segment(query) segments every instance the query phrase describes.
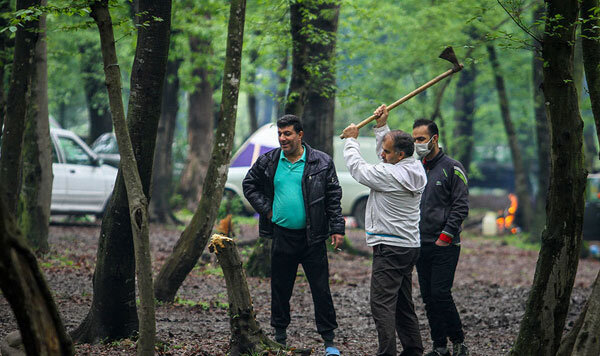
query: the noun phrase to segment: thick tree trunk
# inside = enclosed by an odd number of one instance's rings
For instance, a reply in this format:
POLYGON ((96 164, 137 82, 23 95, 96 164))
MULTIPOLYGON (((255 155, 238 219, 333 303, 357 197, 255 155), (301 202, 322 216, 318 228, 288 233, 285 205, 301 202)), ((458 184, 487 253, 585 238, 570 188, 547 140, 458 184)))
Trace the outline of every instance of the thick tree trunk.
MULTIPOLYGON (((191 209, 196 206, 202 195, 202 185, 206 177, 209 163, 211 159, 210 150, 212 146, 214 130, 214 119, 213 110, 214 106, 213 95, 213 87, 210 81, 210 74, 206 68, 196 68, 193 72, 194 76, 198 81, 193 93, 189 94, 188 133, 188 150, 186 162, 180 181, 179 192, 187 202, 187 206, 191 209)), ((190 44, 193 54, 207 53, 210 49, 210 43, 207 41, 203 41, 195 37, 190 37, 190 44)))
POLYGON ((333 132, 335 100, 335 55, 336 41, 340 4, 338 0, 320 1, 302 1, 292 0, 290 4, 290 12, 293 46, 293 54, 292 77, 290 83, 286 113, 293 114, 302 117, 304 129, 306 133, 304 140, 313 147, 333 155, 333 132), (323 39, 316 41, 309 27, 318 32, 323 39))
POLYGON ((288 64, 288 60, 289 54, 286 50, 281 59, 281 61, 276 73, 277 79, 276 102, 277 104, 276 117, 279 118, 285 114, 286 99, 287 81, 287 77, 285 74, 287 70, 288 64))
POLYGON ((581 18, 586 19, 582 24, 582 41, 584 68, 589 92, 596 130, 596 138, 600 143, 600 66, 600 43, 598 39, 600 36, 600 20, 595 12, 600 4, 598 0, 582 0, 581 5, 581 18))
POLYGON ((249 276, 254 277, 271 277, 271 252, 272 240, 267 238, 259 237, 248 260, 246 268, 249 276))
POLYGON ((74 354, 71 340, 66 332, 50 290, 39 267, 35 256, 26 245, 17 228, 15 222, 3 200, 0 197, 0 290, 11 306, 20 329, 21 340, 28 355, 52 355, 61 356, 74 354))
POLYGON ((203 193, 192 220, 183 232, 176 244, 172 253, 165 262, 157 276, 155 288, 156 298, 161 301, 172 301, 183 281, 196 264, 199 257, 206 246, 216 218, 220 202, 222 198, 228 170, 235 131, 236 114, 241 74, 241 66, 245 12, 245 0, 231 0, 227 44, 220 111, 220 115, 208 171, 203 184, 203 193))
POLYGON ((437 91, 436 96, 435 94, 434 108, 430 118, 432 121, 436 121, 438 126, 441 133, 441 142, 443 147, 448 148, 448 137, 445 133, 446 124, 443 116, 441 112, 441 107, 442 101, 445 91, 448 87, 452 78, 447 79, 449 80, 444 80, 437 91))
MULTIPOLYGON (((4 82, 4 78, 6 71, 5 67, 8 65, 12 56, 10 52, 11 45, 9 44, 10 40, 10 35, 9 31, 3 31, 0 35, 0 138, 2 135, 2 127, 4 122, 4 118, 6 99, 4 82)), ((0 0, 0 13, 6 14, 11 11, 10 0, 0 0)), ((8 19, 4 17, 0 17, 0 28, 4 28, 8 27, 8 19)))
POLYGON ((216 234, 212 236, 209 247, 210 251, 215 253, 223 272, 227 288, 229 308, 231 334, 230 349, 230 355, 236 356, 244 354, 251 354, 270 348, 281 348, 282 346, 271 340, 264 334, 256 318, 240 255, 233 239, 220 235, 216 234))
POLYGON ((573 82, 573 54, 575 38, 575 22, 578 16, 579 4, 577 0, 546 1, 548 11, 543 42, 544 76, 543 88, 548 110, 551 133, 552 167, 547 209, 547 224, 542 236, 542 243, 532 287, 527 303, 525 314, 521 323, 519 334, 511 354, 516 355, 543 355, 554 356, 558 349, 562 335, 579 258, 581 242, 586 174, 584 167, 582 151, 582 134, 583 124, 579 111, 577 91, 573 82))
MULTIPOLYGON (((36 45, 34 76, 32 80, 30 97, 25 128, 23 148, 23 178, 18 213, 19 226, 30 245, 33 249, 43 253, 48 252, 48 235, 53 176, 52 171, 52 153, 49 133, 47 73, 46 38, 45 30, 46 26, 46 16, 42 15, 39 20, 39 39, 36 45)), ((46 0, 41 0, 42 7, 46 5, 46 0)))
POLYGON ((451 153, 455 159, 461 162, 467 171, 469 170, 472 156, 472 149, 474 141, 473 134, 473 130, 475 107, 475 81, 477 74, 477 70, 474 63, 461 71, 457 85, 454 104, 455 111, 454 116, 455 128, 452 142, 451 153))
MULTIPOLYGON (((2 138, 0 162, 0 194, 11 211, 16 211, 21 182, 21 172, 22 146, 24 134, 26 113, 29 102, 29 93, 35 64, 34 59, 36 45, 38 38, 38 21, 36 19, 22 23, 22 26, 18 26, 16 31, 12 72, 6 106, 6 116, 2 138)), ((17 0, 17 11, 40 5, 40 0, 17 0)))
POLYGON ((88 111, 89 117, 89 130, 87 140, 89 144, 93 143, 101 134, 112 131, 113 124, 108 101, 104 76, 102 69, 102 58, 100 49, 96 42, 89 40, 79 46, 80 59, 80 68, 88 111))
POLYGON ((520 227, 526 232, 530 231, 533 218, 533 214, 530 193, 529 195, 528 171, 523 161, 516 131, 512 121, 507 93, 503 76, 497 56, 495 48, 492 44, 487 44, 487 49, 494 74, 496 87, 498 94, 501 114, 509 145, 515 174, 515 189, 519 204, 519 208, 521 216, 520 227))
MULTIPOLYGON (((94 286, 94 294, 91 308, 86 318, 73 334, 75 339, 84 342, 110 341, 132 336, 138 328, 138 320, 136 312, 135 277, 134 272, 135 260, 128 201, 124 179, 124 174, 120 170, 108 211, 103 220, 100 234, 96 267, 93 280, 94 286)), ((171 0, 161 2, 139 1, 141 20, 151 25, 140 28, 138 38, 131 80, 131 91, 127 118, 129 135, 131 140, 144 195, 147 200, 150 195, 150 189, 156 133, 161 110, 162 89, 169 46, 171 0), (158 17, 162 21, 154 21, 158 17)), ((118 70, 117 62, 109 63, 110 69, 114 67, 118 70)), ((136 226, 142 226, 136 215, 136 226)))
POLYGON ((557 356, 591 356, 600 355, 600 272, 599 272, 593 285, 591 294, 584 308, 578 317, 573 327, 563 339, 560 346, 557 356))
MULTIPOLYGON (((541 58, 541 48, 537 49, 533 52, 532 61, 533 100, 537 147, 537 160, 538 166, 537 181, 538 189, 535 201, 534 222, 530 236, 538 239, 544 228, 546 221, 546 204, 549 184, 550 168, 551 164, 550 159, 550 137, 549 126, 543 92, 541 86, 543 79, 543 61, 541 58)), ((534 21, 541 21, 545 13, 545 8, 543 4, 539 4, 534 12, 534 21)))
POLYGON ((176 123, 177 115, 179 108, 179 83, 178 70, 181 64, 181 59, 168 60, 163 93, 162 113, 159 124, 156 143, 157 147, 161 147, 161 149, 155 150, 152 192, 152 199, 150 203, 150 212, 151 220, 164 224, 169 224, 180 223, 175 217, 171 208, 169 200, 173 191, 172 186, 173 173, 172 152, 172 147, 176 123))
MULTIPOLYGON (((249 68, 247 79, 248 77, 249 88, 247 96, 248 108, 249 119, 250 127, 250 134, 254 133, 258 128, 258 110, 256 90, 255 86, 256 84, 256 61, 258 58, 258 48, 252 48, 249 53, 249 68)), ((252 35, 259 36, 261 32, 257 32, 252 35)))

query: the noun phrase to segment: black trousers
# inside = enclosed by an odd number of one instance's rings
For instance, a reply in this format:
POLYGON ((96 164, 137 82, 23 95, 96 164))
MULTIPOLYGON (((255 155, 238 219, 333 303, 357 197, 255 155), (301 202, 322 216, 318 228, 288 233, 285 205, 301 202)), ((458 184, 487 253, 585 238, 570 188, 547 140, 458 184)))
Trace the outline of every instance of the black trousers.
POLYGON ((378 335, 379 346, 377 356, 393 356, 397 355, 396 342, 396 332, 403 347, 402 355, 411 356, 419 356, 423 354, 423 349, 419 326, 412 299, 412 271, 419 257, 419 248, 408 248, 380 244, 373 247, 373 262, 370 295, 371 309, 378 335))
POLYGON ((431 332, 434 347, 447 347, 447 338, 453 343, 464 343, 464 337, 461 320, 453 299, 451 291, 460 252, 460 246, 455 245, 445 246, 438 246, 434 244, 422 244, 421 249, 421 254, 417 265, 417 269, 420 288, 431 332))
POLYGON ((290 301, 299 263, 302 264, 306 277, 309 283, 313 300, 317 331, 327 340, 333 340, 333 330, 337 328, 336 315, 329 286, 329 276, 327 254, 325 242, 308 246, 305 230, 292 230, 275 225, 271 254, 271 267, 272 272, 271 283, 271 326, 284 329, 290 324, 290 301))

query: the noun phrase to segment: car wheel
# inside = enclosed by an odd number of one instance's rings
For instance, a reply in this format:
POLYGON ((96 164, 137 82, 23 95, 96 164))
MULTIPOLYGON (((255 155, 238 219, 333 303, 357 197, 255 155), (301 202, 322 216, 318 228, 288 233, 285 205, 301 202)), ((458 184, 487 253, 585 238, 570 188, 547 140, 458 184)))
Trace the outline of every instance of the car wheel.
POLYGON ((365 227, 365 214, 366 212, 367 198, 365 197, 359 200, 355 205, 353 209, 353 213, 352 214, 356 221, 358 227, 362 229, 366 228, 365 227))

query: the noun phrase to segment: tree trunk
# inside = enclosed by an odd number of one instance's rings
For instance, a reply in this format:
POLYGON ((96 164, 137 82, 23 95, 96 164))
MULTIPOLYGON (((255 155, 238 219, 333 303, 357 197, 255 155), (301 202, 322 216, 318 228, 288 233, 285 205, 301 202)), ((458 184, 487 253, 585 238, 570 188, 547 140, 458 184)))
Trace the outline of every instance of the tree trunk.
POLYGON ((453 158, 461 162, 469 172, 472 155, 472 150, 474 141, 473 136, 473 129, 476 97, 475 92, 475 82, 477 74, 477 70, 474 63, 466 67, 460 73, 456 89, 454 105, 455 113, 454 119, 455 125, 451 151, 453 158))
POLYGON ((591 356, 600 355, 600 271, 592 287, 592 291, 584 308, 578 317, 573 327, 563 339, 560 346, 557 356, 591 356))
MULTIPOLYGON (((33 249, 43 253, 48 252, 48 235, 53 176, 52 169, 52 154, 49 130, 47 78, 46 35, 46 15, 41 15, 39 21, 39 39, 36 45, 34 75, 30 89, 30 102, 27 112, 27 117, 25 127, 23 149, 23 180, 18 212, 19 227, 33 249)), ((46 0, 41 0, 41 5, 46 6, 46 0)))
POLYGON ((441 112, 441 107, 442 101, 445 91, 450 84, 451 78, 448 78, 448 80, 444 80, 441 85, 440 85, 435 97, 433 114, 432 112, 431 117, 431 121, 437 121, 441 135, 442 146, 447 149, 449 148, 448 143, 448 137, 445 133, 446 124, 443 116, 441 112))
MULTIPOLYGON (((258 109, 257 105, 256 84, 256 61, 258 57, 258 48, 252 48, 249 53, 249 64, 248 79, 249 87, 247 96, 250 128, 250 134, 254 133, 258 128, 258 109)), ((259 30, 253 34, 256 37, 260 35, 259 30)))
MULTIPOLYGON (((11 58, 10 47, 10 35, 9 31, 3 31, 0 35, 0 137, 2 137, 2 129, 4 121, 4 117, 6 100, 4 82, 4 77, 6 72, 5 68, 8 64, 11 58)), ((0 0, 0 13, 6 14, 11 12, 10 0, 0 0)), ((4 28, 8 27, 8 19, 4 17, 0 17, 0 28, 4 28)))
POLYGON ((533 218, 533 214, 530 193, 529 195, 528 170, 523 161, 516 131, 512 121, 507 93, 503 76, 494 46, 488 43, 487 49, 494 74, 496 87, 498 93, 500 109, 510 149, 515 175, 515 189, 519 204, 520 215, 521 217, 520 226, 524 232, 530 231, 533 218))
POLYGON ((4 296, 11 306, 19 327, 22 342, 28 355, 72 355, 74 350, 71 341, 66 332, 50 290, 38 265, 35 255, 29 250, 19 232, 13 217, 2 199, 0 197, 0 288, 4 296))
MULTIPOLYGON (((210 82, 210 75, 208 69, 204 67, 194 69, 193 74, 198 81, 193 93, 189 94, 188 133, 188 152, 185 166, 182 173, 179 188, 179 192, 187 202, 187 206, 191 209, 196 206, 202 195, 202 184, 205 180, 209 163, 211 159, 210 152, 210 147, 212 146, 214 131, 214 120, 213 109, 214 105, 213 96, 213 87, 210 82)), ((196 37, 190 37, 190 45, 193 53, 199 55, 202 53, 207 53, 210 49, 210 42, 201 40, 196 37)))
MULTIPOLYGON (((6 106, 6 116, 2 138, 0 161, 0 194, 11 211, 16 211, 21 182, 21 170, 22 146, 25 126, 26 110, 28 106, 30 89, 34 67, 34 60, 36 45, 39 36, 37 31, 39 24, 37 19, 22 23, 22 26, 18 26, 16 31, 12 72, 6 106)), ((40 0, 17 0, 17 11, 40 5, 40 0)))
POLYGON ((89 130, 87 140, 88 144, 93 143, 101 134, 112 131, 112 119, 108 101, 104 76, 102 69, 102 58, 100 49, 95 41, 87 40, 79 46, 80 60, 80 68, 88 111, 89 117, 89 130))
POLYGON ((246 269, 249 276, 254 277, 271 277, 271 253, 272 239, 265 238, 259 237, 256 243, 253 248, 252 253, 249 258, 247 264, 246 269))
POLYGON ((150 202, 150 212, 151 220, 163 224, 174 224, 179 222, 175 217, 171 208, 169 200, 173 191, 172 186, 173 173, 172 152, 172 147, 176 123, 177 115, 179 108, 179 84, 178 70, 181 64, 181 59, 168 60, 162 102, 162 112, 158 129, 156 145, 162 149, 155 150, 152 192, 152 199, 150 202))
POLYGON ((206 245, 214 224, 222 197, 227 176, 234 136, 240 80, 246 0, 232 0, 230 8, 226 54, 219 119, 209 167, 203 186, 201 199, 190 223, 183 232, 176 244, 172 254, 168 257, 157 276, 155 294, 159 301, 172 301, 185 278, 195 265, 206 245))
MULTIPOLYGON (((536 196, 535 203, 534 222, 530 236, 537 238, 540 236, 544 228, 546 220, 546 204, 549 184, 550 168, 550 137, 549 126, 543 92, 541 86, 543 79, 543 61, 541 58, 541 50, 536 45, 536 49, 533 53, 532 62, 533 99, 537 146, 537 159, 538 167, 537 180, 538 190, 536 196)), ((541 21, 545 13, 545 8, 543 4, 539 4, 534 12, 534 21, 541 21)))
POLYGON ((297 115, 303 119, 303 124, 306 134, 304 140, 313 147, 333 156, 333 132, 335 101, 335 59, 336 37, 340 7, 340 3, 336 0, 322 1, 302 1, 292 0, 290 6, 290 12, 293 46, 293 54, 292 77, 290 83, 286 113, 297 115), (315 34, 311 35, 311 28, 324 38, 320 40, 315 39, 315 34))
POLYGON ((277 107, 276 114, 277 118, 282 117, 285 113, 286 100, 287 78, 285 74, 287 70, 288 64, 288 58, 289 56, 288 51, 285 51, 284 55, 282 56, 280 64, 277 70, 276 75, 278 79, 277 82, 276 99, 277 107))
MULTIPOLYGON (((81 342, 111 341, 132 336, 138 329, 138 320, 136 312, 135 277, 134 273, 135 261, 128 201, 123 173, 120 169, 107 213, 103 219, 98 248, 96 267, 93 278, 94 290, 92 305, 84 321, 73 333, 75 339, 81 342)), ((154 2, 148 1, 140 1, 140 13, 143 22, 149 21, 149 26, 141 27, 139 31, 130 87, 132 88, 128 108, 127 123, 144 195, 149 198, 156 135, 161 109, 162 88, 163 84, 169 45, 171 1, 154 2), (154 20, 160 17, 161 21, 154 20)), ((116 67, 117 63, 110 63, 111 68, 116 67)), ((138 219, 136 224, 140 226, 138 219)))
POLYGON ((542 243, 533 283, 517 340, 511 352, 512 355, 543 355, 554 356, 558 349, 562 335, 579 258, 581 243, 586 175, 584 167, 582 151, 582 135, 583 123, 580 117, 577 92, 573 80, 573 54, 575 38, 575 31, 579 5, 578 0, 547 1, 548 13, 543 41, 544 77, 543 88, 549 116, 552 143, 551 150, 552 156, 551 178, 548 199, 546 228, 542 235, 542 243))
POLYGON ((216 234, 212 236, 209 247, 210 251, 215 253, 218 261, 222 269, 226 283, 228 296, 231 335, 230 348, 230 355, 235 356, 246 354, 253 354, 269 348, 281 348, 281 345, 269 339, 263 332, 256 318, 240 255, 233 239, 220 235, 216 234))
POLYGON ((582 24, 582 41, 584 68, 587 82, 596 129, 596 136, 600 143, 600 69, 598 65, 600 62, 600 43, 598 39, 600 36, 600 20, 595 12, 598 8, 599 4, 599 0, 582 0, 581 5, 581 18, 586 19, 582 24))

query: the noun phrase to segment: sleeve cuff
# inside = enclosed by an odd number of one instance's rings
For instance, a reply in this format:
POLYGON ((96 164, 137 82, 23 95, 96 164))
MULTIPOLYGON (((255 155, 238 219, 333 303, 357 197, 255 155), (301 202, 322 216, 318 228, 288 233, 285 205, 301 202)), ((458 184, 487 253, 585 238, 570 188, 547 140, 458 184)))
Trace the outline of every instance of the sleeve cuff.
POLYGON ((447 243, 452 243, 452 237, 449 236, 442 232, 439 236, 439 240, 443 241, 447 243))

